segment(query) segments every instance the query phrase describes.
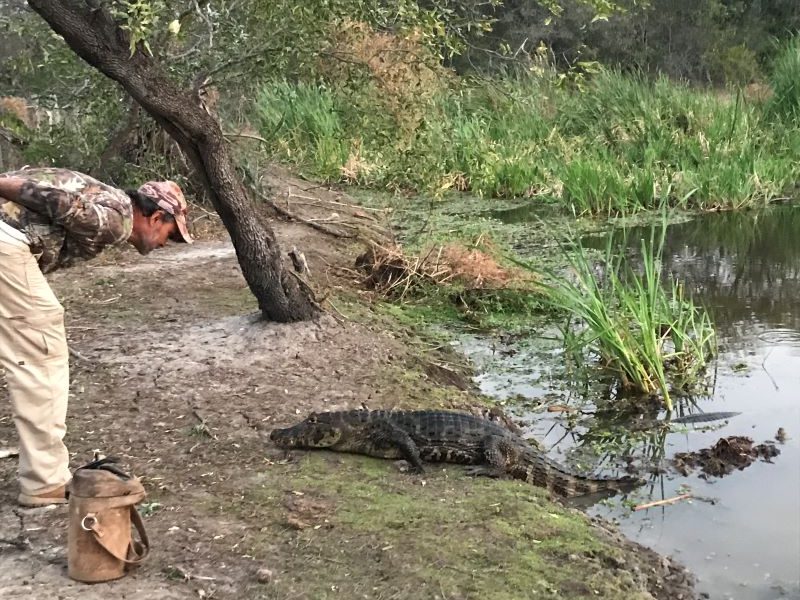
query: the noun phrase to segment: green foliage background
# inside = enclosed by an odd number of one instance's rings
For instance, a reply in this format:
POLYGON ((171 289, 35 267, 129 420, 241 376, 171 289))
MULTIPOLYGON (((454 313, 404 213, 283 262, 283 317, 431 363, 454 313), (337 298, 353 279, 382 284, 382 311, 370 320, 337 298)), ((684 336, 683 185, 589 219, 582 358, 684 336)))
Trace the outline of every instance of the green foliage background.
MULTIPOLYGON (((798 41, 790 35, 800 24, 800 6, 792 0, 695 0, 515 2, 484 1, 336 0, 303 3, 259 0, 166 3, 160 0, 114 0, 107 3, 132 43, 157 57, 169 75, 189 88, 206 81, 227 131, 257 133, 266 142, 241 154, 248 160, 285 160, 316 176, 394 190, 434 193, 463 189, 486 196, 525 196, 561 203, 577 213, 625 214, 666 204, 691 208, 738 207, 782 196, 797 180, 797 113, 798 41), (357 23, 363 38, 345 36, 357 23)), ((0 52, 0 84, 6 96, 22 97, 36 111, 35 128, 0 107, 0 127, 16 140, 27 164, 66 164, 124 184, 155 172, 180 179, 189 176, 184 162, 172 159, 154 124, 144 116, 130 115, 131 105, 121 90, 78 59, 22 1, 0 0, 0 32, 8 42, 0 52), (108 144, 126 127, 133 127, 124 153, 108 144)))

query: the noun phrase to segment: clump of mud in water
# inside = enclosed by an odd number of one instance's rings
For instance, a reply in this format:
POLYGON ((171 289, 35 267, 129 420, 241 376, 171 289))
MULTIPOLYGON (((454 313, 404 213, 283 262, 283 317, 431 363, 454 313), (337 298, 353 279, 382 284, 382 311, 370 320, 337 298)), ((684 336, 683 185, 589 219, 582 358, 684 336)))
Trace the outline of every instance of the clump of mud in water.
POLYGON ((707 478, 709 476, 722 477, 731 473, 735 470, 741 470, 747 467, 760 458, 768 463, 781 452, 771 441, 756 445, 751 438, 742 436, 729 436, 718 440, 712 447, 693 452, 677 453, 672 460, 677 471, 686 476, 698 466, 702 471, 700 477, 707 478))

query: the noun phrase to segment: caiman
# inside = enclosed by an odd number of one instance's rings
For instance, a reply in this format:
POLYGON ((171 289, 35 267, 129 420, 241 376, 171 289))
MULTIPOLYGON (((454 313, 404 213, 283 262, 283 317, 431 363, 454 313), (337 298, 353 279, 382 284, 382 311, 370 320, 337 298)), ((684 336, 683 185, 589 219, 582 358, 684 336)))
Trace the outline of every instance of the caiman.
POLYGON ((395 411, 362 409, 336 412, 312 413, 303 421, 289 428, 272 430, 269 438, 280 448, 319 448, 389 459, 405 459, 415 473, 424 473, 423 461, 473 465, 468 472, 473 475, 510 476, 547 489, 563 497, 571 497, 603 491, 631 489, 642 481, 631 477, 613 478, 590 477, 571 472, 548 457, 519 436, 495 422, 468 414, 449 411, 395 411))

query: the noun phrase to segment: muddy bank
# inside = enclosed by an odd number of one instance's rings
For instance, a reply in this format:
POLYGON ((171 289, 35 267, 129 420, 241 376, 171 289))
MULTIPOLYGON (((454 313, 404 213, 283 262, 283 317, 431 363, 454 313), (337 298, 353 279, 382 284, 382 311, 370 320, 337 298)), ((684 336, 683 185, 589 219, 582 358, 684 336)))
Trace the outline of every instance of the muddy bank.
MULTIPOLYGON (((458 358, 376 312, 351 267, 362 246, 295 223, 273 222, 285 249, 295 245, 307 255, 316 286, 333 301, 329 314, 317 322, 286 325, 260 323, 230 246, 211 231, 193 247, 172 247, 144 258, 125 252, 54 275, 51 282, 68 310, 68 334, 74 351, 68 441, 74 468, 87 461, 95 448, 119 457, 125 467, 142 477, 149 495, 144 511, 154 550, 146 568, 119 582, 88 587, 66 579, 65 508, 17 510, 14 459, 0 460, 0 596, 80 598, 376 598, 691 598, 691 577, 671 561, 626 540, 607 526, 593 523, 581 513, 549 502, 542 491, 517 482, 472 480, 454 465, 433 469, 423 478, 402 473, 392 462, 324 453, 283 453, 270 446, 266 434, 274 424, 285 424, 310 411, 360 407, 481 407, 486 400, 473 391, 458 358)), ((299 188, 305 183, 294 180, 295 191, 319 200, 304 213, 308 217, 364 220, 342 195, 299 188)), ((16 445, 7 403, 0 413, 0 445, 16 445)))

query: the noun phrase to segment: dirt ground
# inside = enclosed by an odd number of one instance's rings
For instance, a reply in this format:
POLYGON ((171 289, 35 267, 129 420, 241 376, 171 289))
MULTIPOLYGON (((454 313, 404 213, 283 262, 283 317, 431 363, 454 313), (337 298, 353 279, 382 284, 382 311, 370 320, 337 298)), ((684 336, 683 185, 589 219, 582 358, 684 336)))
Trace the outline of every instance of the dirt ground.
MULTIPOLYGON (((401 327, 376 309, 351 266, 364 245, 353 240, 334 237, 295 221, 271 220, 285 251, 296 245, 308 257, 313 287, 328 298, 326 315, 316 322, 285 325, 260 322, 231 247, 214 217, 196 209, 198 241, 192 246, 175 245, 144 257, 125 251, 52 275, 51 283, 67 309, 67 331, 74 354, 67 440, 73 468, 89 461, 94 450, 119 457, 124 468, 141 477, 149 495, 142 508, 154 550, 146 565, 121 581, 87 586, 66 577, 66 508, 21 509, 16 506, 16 459, 0 459, 0 597, 80 599, 227 598, 692 598, 692 577, 668 559, 626 541, 604 524, 592 523, 579 512, 550 502, 542 492, 516 481, 472 481, 457 467, 432 468, 425 477, 406 475, 393 462, 324 453, 282 453, 269 445, 268 430, 300 419, 310 411, 360 407, 476 407, 485 402, 472 389, 466 368, 444 348, 401 327)), ((380 215, 352 206, 347 196, 275 172, 272 186, 284 208, 344 231, 380 231, 380 215)), ((17 445, 7 401, 0 404, 0 447, 17 445)))

